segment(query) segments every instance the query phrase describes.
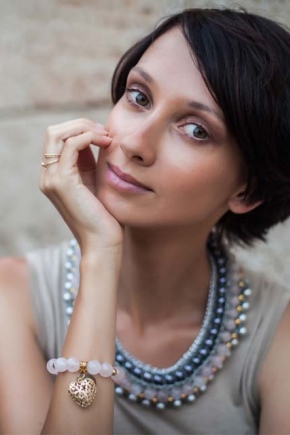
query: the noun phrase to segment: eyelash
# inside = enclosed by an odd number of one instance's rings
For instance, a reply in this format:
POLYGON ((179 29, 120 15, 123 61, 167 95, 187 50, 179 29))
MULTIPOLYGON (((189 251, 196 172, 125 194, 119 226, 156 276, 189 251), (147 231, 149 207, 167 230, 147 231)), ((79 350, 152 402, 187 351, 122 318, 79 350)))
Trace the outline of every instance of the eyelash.
MULTIPOLYGON (((131 93, 136 92, 140 94, 146 98, 148 101, 148 105, 150 102, 146 94, 139 89, 134 87, 128 87, 126 90, 126 98, 129 104, 136 108, 142 108, 146 107, 139 104, 134 101, 131 96, 131 93)), ((201 123, 195 122, 186 122, 188 123, 184 123, 181 127, 185 127, 190 125, 194 125, 198 127, 204 131, 207 136, 207 137, 203 139, 199 139, 184 133, 185 136, 191 140, 199 142, 205 142, 209 141, 211 136, 210 135, 207 130, 201 123)))
POLYGON ((144 96, 148 101, 149 103, 149 100, 144 92, 137 88, 129 87, 126 89, 126 98, 129 103, 135 107, 141 108, 146 107, 141 105, 140 105, 134 101, 131 97, 131 93, 134 92, 136 92, 144 96))

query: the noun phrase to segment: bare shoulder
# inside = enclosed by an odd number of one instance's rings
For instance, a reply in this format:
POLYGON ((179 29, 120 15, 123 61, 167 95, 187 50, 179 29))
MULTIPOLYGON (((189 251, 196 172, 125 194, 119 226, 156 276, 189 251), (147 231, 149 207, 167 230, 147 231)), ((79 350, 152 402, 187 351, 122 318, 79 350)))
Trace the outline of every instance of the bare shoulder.
POLYGON ((290 433, 289 407, 290 399, 290 381, 289 372, 290 350, 290 304, 286 309, 272 341, 271 345, 262 365, 259 378, 259 387, 261 398, 261 424, 260 433, 274 434, 281 433, 290 433))
POLYGON ((0 259, 0 285, 9 286, 21 282, 24 277, 28 278, 28 267, 27 260, 23 257, 4 257, 0 259))

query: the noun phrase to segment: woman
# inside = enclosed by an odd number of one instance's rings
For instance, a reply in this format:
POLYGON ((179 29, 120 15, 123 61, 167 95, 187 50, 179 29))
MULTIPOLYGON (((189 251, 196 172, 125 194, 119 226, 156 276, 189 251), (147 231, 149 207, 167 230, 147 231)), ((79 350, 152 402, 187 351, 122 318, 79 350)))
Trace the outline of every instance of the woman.
POLYGON ((233 241, 248 244, 263 238, 269 228, 290 215, 289 119, 290 109, 290 79, 289 75, 290 35, 274 22, 251 14, 229 10, 191 9, 169 18, 123 56, 115 71, 112 87, 114 105, 106 126, 82 119, 50 127, 45 138, 41 187, 74 233, 76 242, 30 254, 23 259, 3 260, 1 271, 1 322, 0 395, 1 430, 6 433, 147 433, 290 434, 289 406, 290 380, 288 373, 290 324, 289 291, 266 281, 260 276, 242 271, 228 253, 228 245, 233 241), (100 147, 97 164, 91 150, 100 147), (56 375, 55 382, 45 368, 49 358, 48 370, 56 375))

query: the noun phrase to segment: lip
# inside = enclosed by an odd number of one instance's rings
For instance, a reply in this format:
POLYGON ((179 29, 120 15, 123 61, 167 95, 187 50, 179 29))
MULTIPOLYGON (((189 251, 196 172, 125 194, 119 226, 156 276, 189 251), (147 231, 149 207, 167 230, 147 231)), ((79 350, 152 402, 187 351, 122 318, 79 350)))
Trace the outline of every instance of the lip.
POLYGON ((106 179, 108 183, 114 187, 119 189, 119 190, 131 192, 138 193, 152 192, 152 189, 140 182, 130 175, 124 172, 117 166, 110 163, 107 163, 106 179))

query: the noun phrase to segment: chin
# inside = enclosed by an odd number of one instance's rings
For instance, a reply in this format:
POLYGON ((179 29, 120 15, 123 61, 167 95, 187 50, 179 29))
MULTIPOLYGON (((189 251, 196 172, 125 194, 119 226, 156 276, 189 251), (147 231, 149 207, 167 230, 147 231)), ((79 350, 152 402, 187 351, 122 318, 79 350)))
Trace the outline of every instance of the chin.
POLYGON ((144 213, 144 209, 142 206, 135 204, 128 200, 127 201, 113 194, 104 188, 100 188, 97 193, 97 197, 101 202, 110 214, 123 226, 129 226, 142 228, 150 226, 147 217, 146 218, 147 213, 144 213))

